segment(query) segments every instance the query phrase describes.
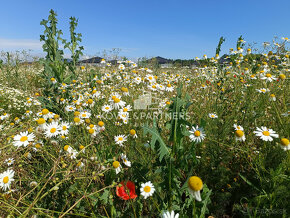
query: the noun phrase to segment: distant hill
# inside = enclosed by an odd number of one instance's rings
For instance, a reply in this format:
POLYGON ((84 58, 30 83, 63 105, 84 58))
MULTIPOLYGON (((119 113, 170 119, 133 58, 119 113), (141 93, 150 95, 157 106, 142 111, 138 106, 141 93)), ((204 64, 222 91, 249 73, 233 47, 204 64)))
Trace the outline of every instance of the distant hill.
POLYGON ((147 61, 152 63, 153 62, 157 63, 158 64, 168 64, 173 62, 173 60, 164 58, 159 56, 152 58, 147 60, 147 61))
POLYGON ((88 59, 77 62, 81 64, 82 63, 91 63, 89 64, 96 63, 94 64, 100 63, 103 58, 99 57, 95 57, 88 59))

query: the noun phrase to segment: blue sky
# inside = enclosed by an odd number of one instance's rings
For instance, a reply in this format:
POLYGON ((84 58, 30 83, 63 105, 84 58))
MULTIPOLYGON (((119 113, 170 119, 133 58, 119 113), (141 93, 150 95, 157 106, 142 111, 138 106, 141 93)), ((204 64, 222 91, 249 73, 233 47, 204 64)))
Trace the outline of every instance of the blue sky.
POLYGON ((43 28, 40 24, 41 19, 47 19, 50 9, 54 9, 58 13, 59 28, 63 30, 65 39, 69 37, 68 31, 69 27, 69 17, 74 16, 80 20, 77 31, 83 33, 83 43, 86 54, 93 55, 105 49, 118 48, 122 49, 121 55, 129 57, 147 57, 160 56, 168 58, 184 58, 188 59, 205 54, 213 56, 220 36, 224 36, 226 40, 223 46, 222 53, 227 52, 230 47, 234 47, 238 37, 242 34, 247 42, 257 42, 259 46, 263 41, 271 41, 274 36, 283 37, 290 37, 290 26, 289 22, 290 0, 275 0, 245 0, 241 1, 231 0, 202 0, 196 1, 174 0, 104 0, 100 1, 96 0, 51 0, 47 1, 37 0, 12 0, 10 1, 1 1, 0 26, 0 50, 33 49, 35 53, 41 51, 41 46, 39 42, 39 35, 42 34, 43 28))

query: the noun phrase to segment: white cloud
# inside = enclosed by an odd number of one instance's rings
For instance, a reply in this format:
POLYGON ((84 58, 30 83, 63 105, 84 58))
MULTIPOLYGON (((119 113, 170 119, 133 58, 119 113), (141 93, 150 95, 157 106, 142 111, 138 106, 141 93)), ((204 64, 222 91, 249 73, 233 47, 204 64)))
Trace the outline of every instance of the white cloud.
POLYGON ((41 50, 42 48, 42 42, 38 41, 40 40, 30 39, 12 39, 0 38, 0 49, 7 50, 24 49, 41 50))

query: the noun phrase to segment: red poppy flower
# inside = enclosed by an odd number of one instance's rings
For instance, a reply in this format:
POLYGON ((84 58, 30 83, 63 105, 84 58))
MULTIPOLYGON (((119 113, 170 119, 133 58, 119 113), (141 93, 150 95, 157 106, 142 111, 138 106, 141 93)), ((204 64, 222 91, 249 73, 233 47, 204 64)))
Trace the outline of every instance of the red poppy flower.
POLYGON ((135 185, 132 181, 128 181, 125 187, 124 182, 120 182, 121 186, 120 185, 116 187, 116 192, 117 196, 118 196, 124 200, 133 199, 135 199, 137 196, 135 192, 135 185))

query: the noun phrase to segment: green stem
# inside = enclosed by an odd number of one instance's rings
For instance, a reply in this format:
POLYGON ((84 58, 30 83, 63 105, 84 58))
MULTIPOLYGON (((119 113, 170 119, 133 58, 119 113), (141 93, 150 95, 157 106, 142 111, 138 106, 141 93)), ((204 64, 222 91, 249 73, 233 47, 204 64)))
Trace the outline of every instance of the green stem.
POLYGON ((193 213, 193 218, 196 218, 196 210, 195 203, 195 199, 193 199, 193 208, 192 215, 193 213))

